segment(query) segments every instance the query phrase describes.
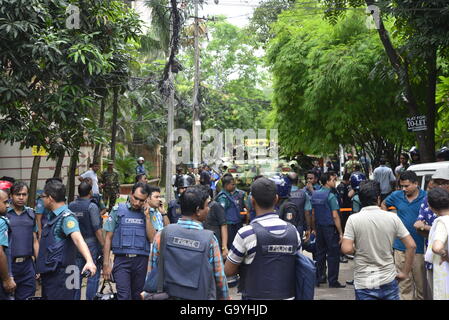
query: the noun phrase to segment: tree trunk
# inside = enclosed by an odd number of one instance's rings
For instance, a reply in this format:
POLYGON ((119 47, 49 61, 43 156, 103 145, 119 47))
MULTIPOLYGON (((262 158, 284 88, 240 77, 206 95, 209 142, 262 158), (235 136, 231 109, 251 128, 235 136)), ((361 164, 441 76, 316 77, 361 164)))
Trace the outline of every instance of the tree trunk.
POLYGON ((68 176, 67 189, 67 203, 71 203, 74 199, 75 191, 75 176, 78 158, 79 151, 76 151, 71 155, 70 160, 68 176))
POLYGON ((111 160, 115 162, 115 150, 116 144, 117 124, 118 104, 119 87, 114 87, 113 92, 113 113, 112 124, 111 145, 111 160))
MULTIPOLYGON (((103 97, 101 101, 101 105, 99 119, 99 128, 103 130, 105 118, 105 113, 106 97, 103 97)), ((93 160, 95 162, 101 163, 100 162, 101 152, 102 150, 101 143, 96 144, 94 151, 93 160)))
POLYGON ((62 150, 59 154, 57 160, 55 169, 53 177, 61 178, 61 175, 62 167, 65 155, 65 150, 62 150))
POLYGON ((32 170, 31 175, 30 187, 28 201, 27 205, 34 208, 35 206, 36 194, 37 188, 37 184, 39 172, 41 157, 39 156, 35 156, 33 160, 32 170))
MULTIPOLYGON (((435 92, 437 76, 436 63, 436 49, 430 48, 430 55, 427 61, 428 74, 426 104, 427 128, 425 131, 417 132, 416 136, 421 162, 431 162, 435 160, 435 115, 436 111, 435 104, 435 92)), ((380 39, 383 45, 388 58, 398 77, 400 84, 404 90, 404 99, 411 116, 416 116, 420 115, 417 100, 413 91, 409 74, 409 65, 404 55, 401 57, 393 45, 389 35, 384 25, 381 17, 379 17, 379 27, 378 31, 380 39)), ((365 0, 367 6, 376 4, 375 0, 365 0)))

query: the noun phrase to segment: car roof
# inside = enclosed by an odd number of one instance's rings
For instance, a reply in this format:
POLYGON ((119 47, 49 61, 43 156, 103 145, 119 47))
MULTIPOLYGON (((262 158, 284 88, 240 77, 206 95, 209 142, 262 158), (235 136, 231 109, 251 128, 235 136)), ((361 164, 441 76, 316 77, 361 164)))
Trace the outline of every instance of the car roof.
POLYGON ((436 169, 444 168, 448 168, 449 166, 449 161, 442 161, 440 162, 435 162, 427 163, 412 165, 406 169, 413 171, 417 173, 420 172, 427 172, 431 171, 432 172, 438 170, 436 169))

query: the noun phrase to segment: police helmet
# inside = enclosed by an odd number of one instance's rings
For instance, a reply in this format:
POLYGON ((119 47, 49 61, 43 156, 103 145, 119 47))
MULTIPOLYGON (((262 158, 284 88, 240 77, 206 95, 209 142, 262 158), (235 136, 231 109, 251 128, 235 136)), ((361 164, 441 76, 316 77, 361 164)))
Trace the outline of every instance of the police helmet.
POLYGON ((186 188, 193 185, 194 183, 193 178, 190 176, 186 174, 185 174, 181 176, 180 181, 178 187, 179 188, 186 188))
POLYGON ((364 174, 360 173, 355 173, 351 175, 350 180, 351 185, 352 189, 357 190, 359 189, 360 185, 361 182, 366 180, 366 176, 364 174))
POLYGON ((413 146, 409 151, 410 155, 419 155, 419 150, 415 147, 417 146, 413 146))
POLYGON ((280 198, 288 198, 290 192, 291 184, 292 183, 288 183, 284 177, 279 174, 277 174, 270 178, 269 179, 276 183, 277 193, 280 198))
POLYGON ((443 147, 437 151, 436 156, 437 159, 440 159, 444 161, 449 161, 449 148, 448 148, 445 146, 443 147))

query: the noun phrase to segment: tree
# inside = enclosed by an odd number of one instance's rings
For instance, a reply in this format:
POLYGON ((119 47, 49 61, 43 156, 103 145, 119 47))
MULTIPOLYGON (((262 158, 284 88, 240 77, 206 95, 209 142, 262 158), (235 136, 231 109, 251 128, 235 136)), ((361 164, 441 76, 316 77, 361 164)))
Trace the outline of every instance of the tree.
POLYGON ((378 59, 383 47, 376 37, 364 27, 363 18, 353 13, 340 20, 332 27, 323 21, 321 16, 310 16, 304 17, 302 8, 282 13, 275 25, 276 36, 269 44, 267 57, 274 77, 273 94, 274 115, 272 125, 277 124, 283 154, 292 157, 301 152, 312 154, 331 154, 338 150, 339 144, 353 145, 369 154, 371 158, 377 159, 384 153, 394 163, 402 145, 410 143, 405 128, 401 124, 406 113, 404 105, 398 98, 399 88, 391 74, 387 63, 378 59), (299 24, 296 16, 302 16, 299 24))
MULTIPOLYGON (((135 36, 140 24, 135 13, 124 9, 124 4, 120 1, 80 1, 76 3, 84 14, 80 16, 80 29, 66 29, 66 3, 62 1, 33 0, 29 1, 0 0, 0 28, 2 35, 0 58, 2 65, 0 83, 1 102, 0 139, 11 142, 21 142, 21 147, 44 146, 53 158, 60 156, 63 150, 67 151, 74 162, 78 157, 79 149, 82 143, 94 141, 103 136, 92 120, 93 110, 97 104, 97 88, 106 88, 113 81, 123 80, 123 70, 128 61, 130 48, 125 44, 128 39, 135 36)), ((35 190, 30 189, 30 203, 32 203, 35 190)), ((69 184, 70 195, 74 186, 69 184)))
MULTIPOLYGON (((246 129, 263 127, 261 113, 270 108, 269 100, 263 90, 267 85, 268 74, 263 68, 263 59, 256 55, 256 50, 251 46, 252 39, 249 33, 229 23, 222 17, 216 21, 208 23, 208 30, 211 40, 204 44, 201 53, 201 76, 200 99, 202 113, 201 118, 204 129, 214 128, 221 130, 228 128, 237 128, 246 129)), ((189 101, 193 86, 191 80, 193 76, 193 52, 190 47, 187 47, 184 54, 179 59, 186 70, 177 77, 177 87, 183 99, 189 101)))
POLYGON ((378 27, 378 34, 390 63, 397 76, 402 92, 402 96, 411 116, 424 114, 427 118, 427 130, 415 133, 421 156, 421 161, 426 162, 435 161, 435 125, 437 113, 435 99, 436 84, 440 69, 437 58, 438 54, 447 57, 449 46, 449 13, 447 0, 384 1, 364 0, 323 0, 327 7, 326 14, 328 19, 334 24, 345 12, 340 8, 356 8, 375 5, 380 8, 380 13, 378 27), (395 36, 399 41, 395 44, 384 23, 384 19, 392 18, 393 24, 390 29, 394 32, 395 36))

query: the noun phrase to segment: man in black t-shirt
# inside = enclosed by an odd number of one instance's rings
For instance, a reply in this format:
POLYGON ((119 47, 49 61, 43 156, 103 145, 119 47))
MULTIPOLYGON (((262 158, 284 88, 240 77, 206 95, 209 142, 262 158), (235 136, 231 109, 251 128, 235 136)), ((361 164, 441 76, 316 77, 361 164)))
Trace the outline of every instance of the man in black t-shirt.
MULTIPOLYGON (((206 218, 206 221, 202 222, 205 229, 213 231, 219 243, 222 253, 223 259, 226 259, 228 252, 227 244, 228 240, 227 223, 226 224, 225 212, 224 208, 216 201, 212 200, 209 204, 209 212, 206 218)), ((202 187, 209 192, 210 189, 207 185, 202 187)))

